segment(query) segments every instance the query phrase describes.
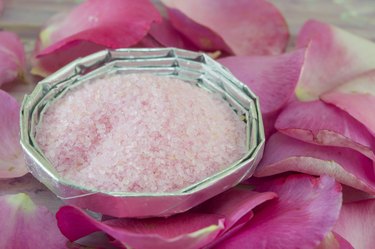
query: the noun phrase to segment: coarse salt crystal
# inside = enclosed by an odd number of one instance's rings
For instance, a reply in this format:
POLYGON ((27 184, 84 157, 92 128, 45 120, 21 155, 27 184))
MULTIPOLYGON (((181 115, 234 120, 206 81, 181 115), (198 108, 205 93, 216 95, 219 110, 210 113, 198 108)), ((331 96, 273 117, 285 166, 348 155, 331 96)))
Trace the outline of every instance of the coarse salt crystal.
POLYGON ((119 74, 91 80, 73 89, 52 104, 46 111, 41 122, 37 128, 36 141, 46 156, 62 177, 74 183, 94 190, 124 192, 170 192, 179 190, 204 179, 224 169, 242 157, 246 151, 246 126, 223 99, 198 87, 174 78, 143 74, 119 74))

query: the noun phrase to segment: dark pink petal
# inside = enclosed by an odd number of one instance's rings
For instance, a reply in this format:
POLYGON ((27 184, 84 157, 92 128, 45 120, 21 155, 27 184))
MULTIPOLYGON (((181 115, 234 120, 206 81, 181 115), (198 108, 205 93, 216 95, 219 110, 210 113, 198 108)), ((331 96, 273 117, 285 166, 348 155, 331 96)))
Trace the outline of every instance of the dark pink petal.
POLYGON ((202 213, 208 213, 222 215, 225 217, 225 231, 230 229, 243 218, 252 210, 256 207, 265 202, 272 199, 276 198, 278 196, 272 192, 265 192, 261 193, 250 190, 248 186, 244 185, 240 185, 225 192, 207 201, 196 208, 196 210, 202 213))
POLYGON ((346 203, 370 199, 374 198, 374 196, 373 195, 351 187, 344 185, 343 188, 343 202, 346 203))
POLYGON ((164 19, 163 18, 162 22, 153 24, 149 32, 149 36, 150 36, 163 47, 174 47, 191 50, 197 50, 197 48, 187 39, 183 36, 172 26, 168 20, 164 19))
POLYGON ((340 187, 333 178, 327 176, 323 176, 319 178, 303 175, 293 175, 286 178, 279 178, 269 182, 265 181, 263 184, 256 186, 256 191, 271 191, 277 193, 279 198, 266 203, 261 208, 254 212, 254 217, 234 235, 221 242, 216 248, 266 249, 315 248, 334 225, 339 215, 342 198, 340 187))
POLYGON ((375 161, 375 140, 365 127, 349 115, 334 106, 326 104, 319 100, 316 101, 304 102, 295 101, 287 106, 280 114, 275 124, 276 129, 287 135, 306 142, 315 144, 351 148, 365 155, 375 161))
POLYGON ((375 213, 375 199, 368 200, 357 202, 344 204, 341 211, 339 219, 334 228, 334 231, 341 236, 351 243, 355 249, 365 249, 374 248, 375 242, 375 225, 374 221, 375 213))
POLYGON ((60 233, 57 227, 55 218, 53 216, 45 207, 36 206, 26 194, 21 193, 14 195, 5 195, 0 197, 0 219, 1 223, 0 230, 0 248, 23 249, 46 248, 54 248, 58 249, 66 248, 65 245, 66 240, 60 233))
POLYGON ((232 54, 234 53, 228 45, 226 44, 221 36, 208 28, 198 23, 191 19, 179 10, 174 8, 170 8, 172 9, 168 9, 168 14, 170 21, 174 28, 180 32, 195 46, 200 50, 207 51, 221 51, 228 54, 232 54))
POLYGON ((329 175, 335 178, 338 182, 375 195, 375 177, 373 164, 371 160, 359 153, 350 149, 344 148, 319 146, 303 142, 289 137, 280 133, 276 133, 271 136, 266 144, 264 156, 255 173, 255 176, 268 176, 285 172, 292 171, 300 172, 313 175, 329 175))
POLYGON ((28 172, 25 165, 22 152, 21 147, 19 143, 19 116, 20 106, 14 98, 4 91, 0 89, 0 157, 0 178, 7 178, 18 177, 24 175, 28 172))
POLYGON ((200 49, 210 51, 221 50, 231 54, 242 55, 267 55, 280 54, 285 50, 289 36, 288 27, 282 15, 271 3, 261 0, 254 0, 250 1, 244 0, 237 1, 215 0, 161 0, 167 6, 170 19, 175 28, 187 37, 200 49))
MULTIPOLYGON (((68 14, 60 14, 52 18, 45 29, 40 33, 40 40, 37 45, 37 58, 42 58, 48 56, 54 56, 58 51, 60 53, 57 59, 59 64, 64 64, 80 56, 83 56, 103 48, 114 48, 129 47, 138 43, 147 34, 151 27, 152 23, 160 21, 161 17, 159 13, 149 0, 140 0, 136 1, 130 0, 109 0, 105 1, 97 0, 88 0, 75 8, 68 14), (84 47, 83 52, 73 48, 77 46, 84 47), (69 53, 63 56, 62 52, 69 53)), ((50 66, 49 70, 52 68, 57 68, 61 65, 50 66)), ((53 62, 53 58, 49 61, 53 62)))
POLYGON ((285 106, 293 95, 297 83, 304 63, 305 49, 300 49, 292 52, 276 56, 240 56, 228 57, 217 60, 222 64, 227 67, 237 78, 250 87, 250 89, 260 98, 260 105, 267 133, 268 135, 273 128, 274 122, 281 108, 285 106))
POLYGON ((62 207, 57 214, 59 227, 65 236, 73 241, 96 231, 103 231, 115 240, 115 243, 133 248, 200 248, 204 246, 211 245, 218 237, 230 234, 230 230, 237 230, 252 218, 253 214, 251 210, 261 204, 276 197, 275 193, 270 192, 258 193, 250 190, 249 186, 244 186, 231 189, 207 201, 201 205, 187 212, 166 218, 136 219, 111 219, 100 222, 90 217, 79 209, 71 206, 62 207))
POLYGON ((345 111, 367 127, 368 130, 375 136, 375 117, 374 113, 375 101, 375 70, 371 70, 355 78, 325 94, 321 97, 325 102, 333 104, 345 111))
POLYGON ((320 95, 358 74, 362 73, 375 67, 375 44, 367 40, 333 26, 314 20, 309 20, 302 28, 299 34, 297 42, 297 48, 310 46, 307 54, 305 67, 300 81, 297 87, 296 94, 300 100, 311 100, 319 98, 320 95))
POLYGON ((0 86, 5 83, 11 82, 16 79, 19 75, 23 73, 24 68, 25 64, 25 54, 23 45, 21 41, 17 35, 11 32, 4 31, 0 31, 0 86))
POLYGON ((48 76, 52 72, 56 71, 65 65, 69 62, 77 58, 105 49, 105 47, 100 45, 95 44, 83 41, 79 41, 72 46, 67 46, 62 49, 57 50, 50 54, 45 56, 43 56, 34 61, 32 70, 31 71, 32 74, 37 75, 44 77, 48 76))
POLYGON ((66 237, 73 241, 96 231, 103 231, 125 246, 136 249, 141 248, 166 248, 199 248, 213 240, 224 227, 224 217, 219 215, 211 214, 185 213, 167 218, 133 219, 116 219, 100 222, 87 215, 80 209, 70 206, 66 206, 61 208, 57 214, 59 228, 66 237))
POLYGON ((251 219, 253 218, 254 214, 252 210, 256 207, 265 202, 275 198, 278 196, 273 192, 264 192, 262 193, 251 191, 249 186, 244 185, 240 185, 225 192, 207 201, 195 209, 198 211, 204 213, 212 213, 222 215, 225 217, 225 229, 221 233, 218 238, 211 242, 207 247, 209 248, 215 245, 220 244, 222 240, 230 236, 237 231, 251 219))
POLYGON ((338 234, 334 232, 329 232, 325 237, 323 241, 321 242, 319 246, 314 249, 354 249, 352 245, 338 234))

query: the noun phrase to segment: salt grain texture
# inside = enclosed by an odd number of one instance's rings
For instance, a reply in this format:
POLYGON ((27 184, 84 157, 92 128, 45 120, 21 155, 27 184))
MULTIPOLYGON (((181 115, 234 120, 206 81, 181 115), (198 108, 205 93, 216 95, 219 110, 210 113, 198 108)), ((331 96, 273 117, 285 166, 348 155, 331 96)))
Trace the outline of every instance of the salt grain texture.
POLYGON ((36 141, 46 156, 55 167, 60 175, 73 183, 93 189, 105 191, 148 192, 169 192, 181 189, 206 178, 222 170, 243 156, 246 151, 246 127, 225 101, 217 96, 202 89, 177 79, 146 74, 131 74, 129 75, 117 75, 93 80, 73 89, 47 109, 40 125, 37 130, 36 141))

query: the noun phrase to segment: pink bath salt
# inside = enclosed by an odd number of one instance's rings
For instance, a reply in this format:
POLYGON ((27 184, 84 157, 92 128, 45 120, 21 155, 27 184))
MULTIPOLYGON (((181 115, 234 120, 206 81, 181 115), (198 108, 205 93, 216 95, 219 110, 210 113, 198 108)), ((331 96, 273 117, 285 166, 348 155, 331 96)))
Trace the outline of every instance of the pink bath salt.
POLYGON ((246 151, 246 126, 224 100, 217 95, 178 79, 147 74, 121 74, 94 79, 71 90, 47 109, 40 124, 37 129, 36 140, 45 155, 63 178, 78 185, 101 191, 147 192, 167 192, 176 191, 202 180, 224 169, 242 157, 246 151))

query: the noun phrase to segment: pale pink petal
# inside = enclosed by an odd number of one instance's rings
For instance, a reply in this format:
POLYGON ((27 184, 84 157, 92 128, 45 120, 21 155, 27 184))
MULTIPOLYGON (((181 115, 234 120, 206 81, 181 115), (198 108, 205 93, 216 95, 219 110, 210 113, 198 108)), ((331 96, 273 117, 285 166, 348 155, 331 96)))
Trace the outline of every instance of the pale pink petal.
POLYGON ((374 221, 375 213, 375 199, 374 199, 344 204, 341 211, 339 219, 334 228, 335 232, 344 238, 356 249, 365 249, 374 248, 375 242, 375 225, 374 221))
POLYGON ((371 70, 350 80, 346 83, 321 96, 322 100, 335 105, 348 113, 360 122, 365 125, 370 132, 375 136, 375 117, 374 113, 375 101, 375 70, 371 70))
POLYGON ((335 178, 338 182, 375 195, 375 179, 374 168, 371 160, 359 153, 350 149, 309 144, 289 137, 280 133, 276 133, 271 136, 266 144, 264 156, 255 173, 255 176, 268 176, 290 171, 295 171, 313 175, 329 175, 335 178))
POLYGON ((375 44, 372 42, 325 23, 313 20, 309 20, 302 28, 299 34, 297 42, 297 48, 305 47, 309 46, 304 69, 301 79, 296 90, 297 97, 301 100, 310 100, 317 99, 323 93, 342 83, 355 75, 362 73, 372 68, 375 68, 375 44))
MULTIPOLYGON (((52 18, 45 29, 41 31, 36 50, 36 55, 38 59, 48 56, 54 56, 56 52, 61 52, 57 59, 60 64, 64 64, 80 56, 83 56, 103 48, 122 48, 132 46, 136 44, 147 34, 150 29, 152 24, 161 20, 161 17, 159 13, 149 0, 140 0, 136 1, 130 0, 109 0, 105 1, 97 0, 88 0, 76 7, 69 14, 60 14, 52 18), (72 49, 79 45, 85 49, 82 51, 72 49), (63 56, 62 52, 69 53, 63 56)), ((57 68, 61 65, 56 65, 52 68, 57 68)), ((49 70, 53 67, 50 64, 49 70)), ((53 58, 49 61, 53 62, 53 58)))
POLYGON ((25 54, 23 45, 21 41, 17 35, 11 32, 4 31, 0 31, 0 86, 5 83, 11 82, 16 79, 19 75, 23 73, 24 68, 25 64, 25 54))
POLYGON ((288 53, 275 56, 234 56, 217 60, 222 64, 228 68, 236 77, 248 86, 259 97, 262 114, 266 129, 266 134, 270 134, 273 128, 274 122, 281 108, 285 106, 293 95, 297 83, 304 63, 305 49, 301 49, 288 53))
POLYGON ((326 104, 319 100, 306 102, 295 101, 289 104, 280 114, 275 124, 277 130, 287 135, 306 142, 315 144, 351 148, 365 155, 375 161, 375 140, 365 127, 349 115, 332 105, 326 104))
POLYGON ((280 54, 285 50, 289 36, 288 27, 282 15, 271 3, 261 0, 254 0, 250 1, 244 0, 237 1, 217 0, 161 0, 167 6, 169 15, 172 25, 194 43, 199 49, 212 51, 221 50, 231 54, 242 55, 267 55, 280 54))
POLYGON ((333 178, 327 176, 323 176, 319 178, 303 175, 294 175, 284 178, 279 178, 272 181, 266 181, 254 188, 258 191, 271 191, 277 193, 280 198, 271 201, 264 204, 261 209, 254 211, 254 217, 234 235, 221 242, 216 248, 266 249, 313 248, 317 246, 324 237, 333 227, 339 215, 342 198, 340 187, 333 178))
POLYGON ((26 194, 21 193, 14 195, 6 195, 0 197, 0 219, 1 223, 0 230, 0 248, 23 249, 46 248, 50 248, 59 249, 66 248, 65 244, 66 240, 60 233, 57 226, 56 221, 52 214, 44 207, 36 206, 26 194))
POLYGON ((319 246, 314 249, 354 249, 352 245, 338 234, 334 232, 329 232, 325 237, 323 241, 321 242, 319 246))
POLYGON ((183 248, 199 248, 213 240, 224 227, 224 217, 219 215, 212 214, 192 213, 185 213, 167 218, 133 219, 116 219, 100 222, 89 216, 79 209, 71 206, 66 206, 61 208, 57 214, 59 228, 66 237, 73 241, 96 231, 103 231, 126 247, 137 249, 158 248, 166 249, 183 248))
POLYGON ((0 157, 0 178, 7 178, 18 177, 24 175, 28 172, 25 165, 22 152, 21 147, 19 143, 19 116, 20 106, 14 98, 4 91, 0 89, 0 157))
POLYGON ((251 90, 260 97, 260 104, 262 109, 262 113, 274 113, 281 109, 289 100, 293 93, 301 72, 304 61, 305 49, 301 49, 288 53, 275 56, 233 56, 217 60, 226 67, 241 81, 250 87, 251 90))

